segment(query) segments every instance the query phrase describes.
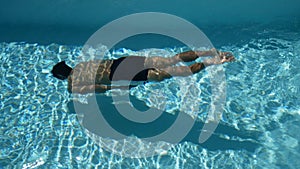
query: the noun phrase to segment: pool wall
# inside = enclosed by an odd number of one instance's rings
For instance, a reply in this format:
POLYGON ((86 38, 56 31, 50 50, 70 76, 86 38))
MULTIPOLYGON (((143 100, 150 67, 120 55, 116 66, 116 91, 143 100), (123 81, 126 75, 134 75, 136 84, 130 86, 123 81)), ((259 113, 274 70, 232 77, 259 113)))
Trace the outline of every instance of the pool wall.
POLYGON ((57 1, 49 0, 32 0, 24 1, 12 0, 10 1, 2 1, 0 7, 0 41, 8 42, 15 41, 21 41, 45 43, 83 44, 92 33, 107 23, 122 16, 139 12, 161 12, 173 14, 188 20, 208 33, 210 27, 214 26, 219 27, 222 25, 250 25, 271 23, 276 22, 280 23, 287 21, 298 27, 300 20, 300 0, 266 0, 262 1, 256 0, 233 0, 229 1, 225 0, 197 0, 179 1, 181 0, 163 1, 156 0, 148 1, 144 0, 140 1, 136 0, 125 1, 117 0, 93 0, 89 1, 77 0, 61 0, 57 1))

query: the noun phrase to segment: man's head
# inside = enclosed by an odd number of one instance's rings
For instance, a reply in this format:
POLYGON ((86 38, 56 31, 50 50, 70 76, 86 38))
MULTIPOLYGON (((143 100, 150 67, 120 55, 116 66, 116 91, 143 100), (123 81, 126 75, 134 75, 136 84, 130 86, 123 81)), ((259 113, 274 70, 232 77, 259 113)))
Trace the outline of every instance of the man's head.
POLYGON ((53 75, 55 77, 62 80, 67 79, 70 74, 72 70, 72 68, 67 65, 66 65, 65 61, 64 61, 57 63, 53 68, 51 72, 53 75))

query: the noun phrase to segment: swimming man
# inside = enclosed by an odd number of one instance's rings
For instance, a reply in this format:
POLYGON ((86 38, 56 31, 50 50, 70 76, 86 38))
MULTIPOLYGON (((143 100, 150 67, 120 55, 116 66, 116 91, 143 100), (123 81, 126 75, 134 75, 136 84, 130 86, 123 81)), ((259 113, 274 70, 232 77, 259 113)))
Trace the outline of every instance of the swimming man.
POLYGON ((102 93, 113 88, 127 89, 130 86, 119 86, 111 85, 113 81, 125 80, 134 81, 161 81, 172 77, 173 76, 186 76, 200 72, 203 69, 208 66, 233 61, 234 57, 232 53, 228 52, 220 52, 213 48, 213 49, 205 51, 188 51, 180 53, 172 57, 165 58, 163 57, 152 57, 132 56, 124 57, 114 60, 95 60, 86 62, 82 62, 76 65, 74 69, 65 64, 65 61, 60 62, 55 65, 51 71, 54 77, 64 80, 64 79, 68 79, 68 91, 72 93, 80 93, 82 94, 95 92, 98 93, 102 93), (195 61, 197 58, 206 56, 215 56, 202 62, 192 64, 189 66, 174 66, 180 62, 190 62, 195 61))

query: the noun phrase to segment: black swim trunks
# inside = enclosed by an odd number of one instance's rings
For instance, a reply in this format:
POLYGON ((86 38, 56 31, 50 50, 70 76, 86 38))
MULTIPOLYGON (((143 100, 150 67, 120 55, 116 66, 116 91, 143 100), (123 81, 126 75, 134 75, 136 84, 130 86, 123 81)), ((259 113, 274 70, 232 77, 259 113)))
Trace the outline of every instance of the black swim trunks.
POLYGON ((145 57, 135 56, 131 56, 129 57, 122 57, 118 59, 113 61, 111 68, 110 67, 111 70, 109 78, 112 81, 122 80, 137 81, 147 81, 148 72, 150 69, 145 68, 144 64, 145 60, 145 57), (123 64, 120 63, 124 62, 123 63, 123 64))

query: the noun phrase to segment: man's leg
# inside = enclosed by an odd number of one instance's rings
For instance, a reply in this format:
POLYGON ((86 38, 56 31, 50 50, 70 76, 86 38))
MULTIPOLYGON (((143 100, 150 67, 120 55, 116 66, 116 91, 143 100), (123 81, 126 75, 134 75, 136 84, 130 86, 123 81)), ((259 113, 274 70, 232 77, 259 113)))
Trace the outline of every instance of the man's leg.
POLYGON ((211 57, 220 56, 218 57, 223 58, 223 56, 232 56, 234 55, 230 52, 221 52, 219 51, 214 48, 211 49, 207 51, 188 51, 180 53, 174 56, 175 60, 177 60, 185 62, 190 62, 195 60, 200 57, 213 56, 211 57))
POLYGON ((173 57, 178 57, 181 61, 186 62, 190 62, 195 60, 199 57, 210 56, 214 56, 218 53, 217 52, 215 48, 212 49, 207 51, 191 51, 193 50, 189 51, 183 52, 176 55, 173 57))
POLYGON ((213 47, 213 49, 206 51, 188 51, 180 53, 172 57, 167 58, 159 57, 152 57, 146 58, 145 63, 145 67, 149 68, 153 68, 160 69, 169 67, 174 65, 178 63, 179 62, 190 62, 195 60, 199 57, 208 56, 213 56, 217 54, 216 48, 215 50, 213 47))
POLYGON ((232 55, 226 56, 227 53, 223 53, 217 57, 216 57, 204 60, 202 63, 195 63, 189 66, 170 66, 165 68, 159 69, 150 69, 148 72, 148 77, 147 77, 149 81, 161 81, 165 79, 171 78, 173 76, 189 76, 189 75, 197 73, 204 69, 206 67, 213 65, 222 64, 226 62, 230 62, 234 60, 234 56, 232 55))
POLYGON ((203 63, 196 63, 189 66, 171 66, 166 68, 160 69, 150 69, 148 72, 148 77, 147 77, 149 81, 161 81, 165 79, 171 78, 173 76, 188 76, 199 72, 206 67, 204 65, 203 63))

